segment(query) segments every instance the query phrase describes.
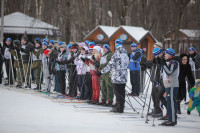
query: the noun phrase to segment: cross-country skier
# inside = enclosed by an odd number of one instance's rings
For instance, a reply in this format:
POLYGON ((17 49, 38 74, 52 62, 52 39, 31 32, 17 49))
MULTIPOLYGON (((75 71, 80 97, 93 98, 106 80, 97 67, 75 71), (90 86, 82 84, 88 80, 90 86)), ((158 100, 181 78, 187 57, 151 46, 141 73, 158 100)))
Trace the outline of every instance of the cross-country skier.
POLYGON ((163 65, 163 73, 162 78, 163 76, 163 82, 166 89, 167 104, 168 120, 161 123, 161 125, 166 126, 175 126, 177 123, 177 110, 176 99, 178 91, 179 86, 179 82, 178 78, 179 74, 179 62, 174 59, 175 53, 175 51, 173 49, 169 48, 165 50, 165 60, 161 60, 161 64, 163 65))
POLYGON ((128 71, 127 70, 129 62, 129 57, 128 57, 126 49, 123 46, 123 42, 121 39, 117 39, 115 42, 115 51, 109 62, 101 71, 102 74, 106 73, 111 72, 111 81, 113 85, 114 93, 116 97, 117 104, 112 108, 111 112, 117 112, 122 113, 124 112, 125 96, 125 87, 127 80, 128 71))

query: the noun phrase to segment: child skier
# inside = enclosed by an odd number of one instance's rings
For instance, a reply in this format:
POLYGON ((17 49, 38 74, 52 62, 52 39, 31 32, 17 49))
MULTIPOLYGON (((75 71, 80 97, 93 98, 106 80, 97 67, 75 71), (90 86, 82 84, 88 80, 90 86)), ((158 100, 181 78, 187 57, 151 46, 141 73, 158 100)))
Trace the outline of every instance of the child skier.
POLYGON ((188 107, 188 111, 187 112, 189 116, 190 114, 190 113, 194 108, 195 110, 195 106, 196 107, 200 117, 200 79, 197 79, 196 86, 197 87, 194 87, 190 90, 189 95, 190 99, 191 97, 188 107))
POLYGON ((168 117, 168 121, 164 121, 164 122, 160 124, 163 126, 175 126, 177 123, 177 109, 176 100, 179 84, 178 75, 179 77, 179 64, 175 59, 174 61, 175 51, 173 49, 169 48, 165 50, 165 60, 161 60, 161 64, 163 65, 163 73, 162 78, 163 76, 163 82, 166 89, 167 99, 167 107, 168 117))

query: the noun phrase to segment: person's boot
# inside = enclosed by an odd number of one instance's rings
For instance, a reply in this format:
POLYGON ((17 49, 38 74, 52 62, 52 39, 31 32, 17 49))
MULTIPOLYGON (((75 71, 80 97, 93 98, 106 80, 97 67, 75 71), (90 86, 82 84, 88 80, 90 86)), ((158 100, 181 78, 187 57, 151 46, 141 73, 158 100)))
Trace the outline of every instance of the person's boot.
POLYGON ((178 100, 176 101, 177 105, 177 114, 181 114, 180 103, 180 101, 178 100))
POLYGON ((98 105, 102 105, 106 104, 105 100, 101 100, 98 104, 98 105))
POLYGON ((190 115, 192 113, 188 110, 187 109, 187 114, 190 115))
POLYGON ((155 113, 155 108, 151 111, 153 112, 149 112, 148 115, 151 115, 155 113))
POLYGON ((124 113, 124 104, 119 104, 119 113, 124 113))
POLYGON ((39 87, 37 85, 34 89, 33 87, 33 90, 39 90, 39 87))
POLYGON ((166 115, 158 119, 159 120, 168 120, 168 114, 166 114, 166 115))
POLYGON ((108 102, 103 105, 106 106, 110 106, 111 107, 112 106, 112 102, 109 100, 106 101, 108 102))
POLYGON ((16 85, 16 88, 22 88, 22 85, 16 85))
POLYGON ((160 108, 156 108, 158 109, 155 109, 154 114, 153 112, 152 117, 163 117, 163 113, 161 109, 160 108))
POLYGON ((164 126, 173 126, 177 125, 177 122, 169 122, 168 120, 163 122, 159 125, 164 126))
POLYGON ((119 106, 121 105, 118 104, 113 107, 112 108, 110 111, 111 112, 118 113, 119 111, 119 106))

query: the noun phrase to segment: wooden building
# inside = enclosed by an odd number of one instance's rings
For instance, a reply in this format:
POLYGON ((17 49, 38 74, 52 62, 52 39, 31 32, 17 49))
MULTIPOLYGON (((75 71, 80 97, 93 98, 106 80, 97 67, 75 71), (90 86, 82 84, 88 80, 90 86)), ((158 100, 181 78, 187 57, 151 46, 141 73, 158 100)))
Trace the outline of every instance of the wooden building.
MULTIPOLYGON (((195 47, 195 49, 200 50, 200 30, 183 29, 180 29, 179 31, 178 50, 179 51, 176 51, 177 54, 186 53, 188 52, 188 48, 191 46, 195 47)), ((174 33, 170 32, 168 32, 165 34, 164 41, 164 47, 167 48, 174 48, 174 46, 172 44, 172 38, 174 41, 174 33)))
POLYGON ((148 59, 152 59, 152 54, 153 46, 156 41, 156 40, 150 32, 141 27, 125 26, 116 27, 104 26, 98 26, 88 34, 83 40, 86 41, 86 40, 93 41, 97 44, 106 44, 106 43, 110 45, 112 51, 114 51, 115 47, 114 44, 115 40, 120 38, 121 39, 123 40, 124 45, 129 53, 131 53, 130 44, 133 43, 133 42, 138 44, 138 48, 142 48, 142 49, 146 50, 148 59))
POLYGON ((157 41, 149 31, 144 29, 145 28, 140 27, 128 26, 120 26, 114 34, 110 37, 109 42, 109 43, 113 51, 114 49, 114 44, 115 40, 119 38, 123 40, 124 46, 127 49, 128 53, 131 53, 130 45, 131 43, 135 43, 139 46, 137 47, 140 48, 146 51, 147 56, 149 60, 152 59, 153 55, 152 57, 153 46, 156 41, 157 43, 157 41))
POLYGON ((95 44, 109 44, 109 39, 112 34, 118 29, 117 27, 105 26, 100 25, 98 26, 87 35, 85 36, 83 40, 85 41, 87 40, 95 42, 95 44))
POLYGON ((4 36, 4 42, 7 37, 9 37, 13 39, 13 40, 17 39, 20 40, 23 35, 26 34, 28 35, 29 41, 31 41, 35 40, 36 37, 45 38, 60 39, 58 38, 62 35, 59 29, 59 28, 42 21, 38 19, 36 19, 20 12, 16 12, 14 13, 9 14, 5 16, 4 17, 4 32, 3 30, 4 36))

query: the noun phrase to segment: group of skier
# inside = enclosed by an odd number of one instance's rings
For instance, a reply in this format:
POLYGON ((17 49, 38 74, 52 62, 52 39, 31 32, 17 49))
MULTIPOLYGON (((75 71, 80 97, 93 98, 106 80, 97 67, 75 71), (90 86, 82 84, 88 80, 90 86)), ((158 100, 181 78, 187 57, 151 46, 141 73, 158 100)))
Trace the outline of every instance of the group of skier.
POLYGON ((200 79, 200 56, 193 47, 189 47, 188 54, 181 54, 180 57, 175 56, 175 52, 172 48, 163 49, 162 44, 160 43, 155 43, 153 51, 153 60, 147 60, 144 51, 138 47, 136 43, 132 43, 130 46, 131 51, 130 56, 123 45, 123 40, 117 38, 114 45, 115 49, 114 54, 111 50, 109 45, 107 44, 100 45, 93 42, 86 41, 82 46, 75 43, 66 44, 62 41, 58 42, 52 40, 36 38, 34 43, 29 42, 28 38, 25 34, 21 39, 12 41, 12 38, 7 38, 4 45, 0 47, 1 51, 0 70, 0 84, 2 84, 3 72, 3 63, 4 61, 7 75, 7 83, 4 85, 15 85, 17 80, 16 88, 32 88, 31 84, 34 78, 36 87, 32 89, 48 93, 52 92, 51 88, 53 80, 54 87, 53 91, 58 93, 62 97, 71 97, 83 100, 87 100, 88 103, 112 107, 111 112, 123 113, 124 111, 126 96, 138 97, 143 91, 145 87, 143 80, 146 74, 149 75, 152 86, 152 91, 151 96, 154 106, 153 111, 147 114, 156 117, 161 117, 160 120, 167 120, 160 124, 166 126, 175 126, 177 123, 177 114, 181 113, 180 103, 182 100, 186 100, 186 81, 188 84, 188 90, 191 100, 188 109, 188 115, 196 106, 200 115, 200 80, 196 80, 196 86, 195 83, 195 79, 200 79), (132 86, 131 93, 127 94, 126 91, 128 76, 128 68, 130 71, 130 81, 132 86), (163 117, 163 112, 160 103, 167 109, 167 114, 163 117), (116 101, 114 101, 114 96, 116 97, 116 101), (146 71, 149 67, 150 71, 146 71))

